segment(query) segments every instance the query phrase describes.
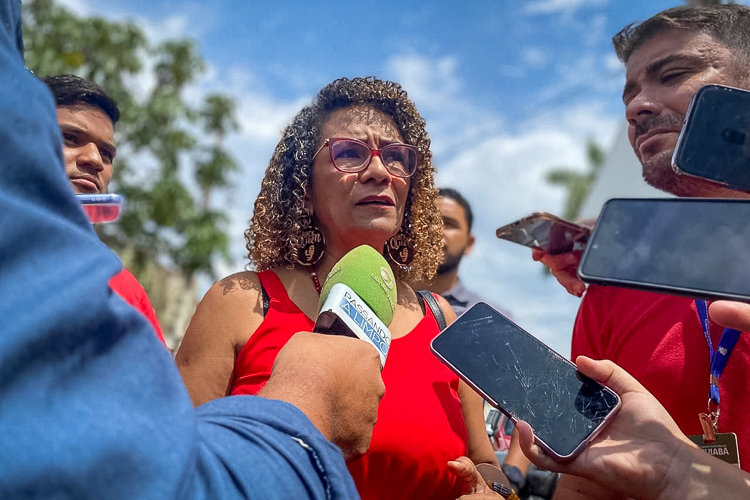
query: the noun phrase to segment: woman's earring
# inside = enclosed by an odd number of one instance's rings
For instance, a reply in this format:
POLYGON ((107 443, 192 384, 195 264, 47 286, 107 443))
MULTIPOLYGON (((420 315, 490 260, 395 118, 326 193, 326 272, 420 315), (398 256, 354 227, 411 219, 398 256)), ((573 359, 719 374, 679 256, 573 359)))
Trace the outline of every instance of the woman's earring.
POLYGON ((322 232, 316 227, 313 224, 309 214, 305 223, 305 227, 302 232, 300 237, 301 241, 301 246, 297 252, 296 259, 297 263, 303 266, 314 266, 322 257, 325 250, 325 241, 322 232))
POLYGON ((414 255, 413 249, 409 246, 406 234, 401 229, 397 234, 391 237, 386 243, 386 253, 395 264, 403 268, 408 268, 409 264, 412 262, 414 255))

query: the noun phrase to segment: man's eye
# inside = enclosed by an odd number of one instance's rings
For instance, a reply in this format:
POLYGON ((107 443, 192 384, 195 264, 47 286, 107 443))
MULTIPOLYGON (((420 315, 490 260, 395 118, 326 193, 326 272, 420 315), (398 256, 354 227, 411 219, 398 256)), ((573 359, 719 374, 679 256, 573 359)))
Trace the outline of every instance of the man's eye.
POLYGON ((667 72, 663 74, 661 79, 663 84, 664 83, 668 83, 681 77, 687 73, 685 70, 681 70, 677 71, 673 71, 667 72))
POLYGON ((111 163, 113 161, 113 157, 112 153, 106 150, 102 150, 100 153, 101 157, 107 160, 111 163))
POLYGON ((64 133, 63 134, 63 138, 66 143, 75 144, 77 143, 77 138, 74 134, 64 133))

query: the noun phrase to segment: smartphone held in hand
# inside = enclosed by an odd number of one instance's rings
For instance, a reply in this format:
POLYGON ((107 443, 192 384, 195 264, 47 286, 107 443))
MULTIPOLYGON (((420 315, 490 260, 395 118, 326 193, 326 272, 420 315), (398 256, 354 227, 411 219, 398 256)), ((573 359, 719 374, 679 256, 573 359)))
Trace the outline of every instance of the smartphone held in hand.
POLYGON ((524 420, 533 427, 537 443, 550 455, 562 460, 574 458, 595 437, 620 408, 620 398, 616 393, 578 372, 576 366, 488 305, 480 302, 468 310, 433 340, 431 346, 433 353, 462 379, 513 421, 524 420))
POLYGON ((698 90, 692 100, 672 158, 672 167, 676 173, 699 177, 737 190, 750 191, 750 91, 719 85, 707 85, 698 90))
POLYGON ((548 255, 554 255, 583 250, 590 232, 588 228, 559 218, 546 212, 536 212, 528 216, 496 229, 496 237, 533 248, 537 247, 543 249, 548 255))
POLYGON ((747 257, 750 246, 750 200, 693 198, 661 198, 657 199, 612 199, 605 204, 579 265, 578 274, 583 281, 594 284, 609 285, 711 300, 728 299, 750 302, 750 262, 747 257))

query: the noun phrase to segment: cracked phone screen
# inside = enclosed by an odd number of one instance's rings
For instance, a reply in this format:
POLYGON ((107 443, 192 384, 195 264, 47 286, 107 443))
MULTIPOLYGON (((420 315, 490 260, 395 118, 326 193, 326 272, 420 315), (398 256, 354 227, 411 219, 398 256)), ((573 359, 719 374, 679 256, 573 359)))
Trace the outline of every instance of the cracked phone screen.
POLYGON ((480 390, 488 400, 513 419, 527 421, 534 430, 536 437, 560 457, 569 457, 605 421, 606 417, 618 407, 619 399, 615 393, 579 373, 574 365, 483 302, 469 310, 433 340, 433 350, 446 360, 451 368, 480 390))

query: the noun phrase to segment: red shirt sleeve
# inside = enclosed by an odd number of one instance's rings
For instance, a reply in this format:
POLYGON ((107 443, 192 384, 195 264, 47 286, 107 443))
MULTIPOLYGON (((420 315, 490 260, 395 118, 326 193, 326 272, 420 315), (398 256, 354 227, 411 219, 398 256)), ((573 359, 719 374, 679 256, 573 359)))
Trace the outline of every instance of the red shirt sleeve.
POLYGON ((120 273, 112 278, 109 283, 110 287, 128 303, 146 317, 153 326, 158 339, 166 346, 166 342, 157 319, 155 312, 145 291, 135 277, 128 270, 123 269, 120 273))

